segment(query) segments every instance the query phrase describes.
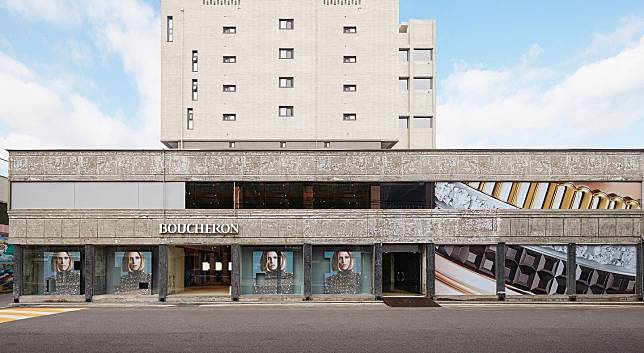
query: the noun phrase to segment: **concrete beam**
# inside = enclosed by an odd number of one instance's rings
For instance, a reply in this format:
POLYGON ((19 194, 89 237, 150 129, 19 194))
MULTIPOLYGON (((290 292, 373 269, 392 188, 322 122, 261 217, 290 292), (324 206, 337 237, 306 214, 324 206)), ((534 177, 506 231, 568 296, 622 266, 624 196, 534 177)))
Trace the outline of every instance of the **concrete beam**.
POLYGON ((84 254, 84 267, 82 272, 84 277, 84 281, 85 299, 86 302, 91 302, 94 294, 95 263, 95 245, 85 245, 84 254))
POLYGON ((569 243, 567 247, 566 277, 566 293, 569 297, 570 302, 576 300, 576 243, 569 243))
POLYGON ((23 266, 23 254, 24 246, 18 245, 13 245, 14 257, 14 273, 13 296, 14 303, 18 303, 21 295, 22 288, 23 266))
POLYGON ((304 271, 304 296, 306 300, 310 300, 312 293, 312 244, 304 244, 303 249, 304 271))
POLYGON ((162 181, 164 172, 166 181, 401 181, 462 181, 466 180, 489 181, 553 181, 572 180, 595 181, 641 181, 644 173, 643 150, 385 150, 363 151, 193 151, 178 150, 124 151, 105 150, 101 151, 50 151, 9 151, 9 172, 11 181, 162 181))
POLYGON ((159 301, 165 302, 167 297, 168 289, 168 273, 169 249, 168 245, 159 245, 159 301))
POLYGON ((231 299, 234 301, 238 301, 240 297, 241 293, 241 245, 235 244, 231 246, 232 267, 231 288, 231 299))
POLYGON ((505 266, 506 250, 506 246, 503 242, 496 245, 495 260, 495 269, 496 289, 496 293, 499 300, 505 300, 506 295, 505 284, 505 266))
POLYGON ((430 298, 434 298, 436 294, 435 273, 435 243, 429 243, 425 245, 425 295, 430 298))
POLYGON ((374 245, 374 278, 373 289, 376 300, 382 299, 383 293, 382 280, 383 282, 383 247, 382 243, 378 243, 374 245))

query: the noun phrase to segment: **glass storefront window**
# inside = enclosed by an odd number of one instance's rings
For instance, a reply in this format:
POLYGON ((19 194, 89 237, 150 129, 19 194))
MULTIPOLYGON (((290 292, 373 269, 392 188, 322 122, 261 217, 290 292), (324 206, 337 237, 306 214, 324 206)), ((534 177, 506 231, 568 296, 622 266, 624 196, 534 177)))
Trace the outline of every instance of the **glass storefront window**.
POLYGON ((139 247, 104 247, 96 250, 96 265, 95 294, 142 295, 158 294, 158 247, 143 248, 139 247))
POLYGON ((245 247, 242 249, 241 280, 241 294, 248 294, 273 295, 282 294, 303 294, 303 259, 301 247, 245 247))
POLYGON ((313 248, 312 267, 312 294, 372 294, 372 247, 368 246, 361 247, 351 246, 340 247, 336 246, 317 246, 313 248))
POLYGON ((82 276, 82 266, 83 252, 82 248, 76 247, 26 247, 23 253, 23 264, 22 295, 80 295, 84 293, 84 288, 82 276))

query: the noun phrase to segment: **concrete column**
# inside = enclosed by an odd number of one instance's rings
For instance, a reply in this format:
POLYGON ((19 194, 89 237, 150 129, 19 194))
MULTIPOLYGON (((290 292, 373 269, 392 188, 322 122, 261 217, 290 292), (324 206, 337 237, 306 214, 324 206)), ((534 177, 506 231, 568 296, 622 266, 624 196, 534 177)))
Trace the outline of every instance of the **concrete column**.
POLYGON ((232 266, 231 289, 231 299, 234 301, 238 301, 240 297, 241 291, 241 246, 237 244, 231 246, 232 266))
POLYGON ((24 246, 20 245, 12 245, 14 253, 14 273, 13 296, 14 302, 18 304, 21 293, 23 261, 23 254, 24 246))
POLYGON ((569 301, 576 301, 576 243, 569 243, 567 249, 566 277, 567 278, 566 289, 566 293, 569 297, 569 301))
POLYGON ((431 298, 435 297, 435 243, 430 243, 425 245, 425 291, 426 297, 431 298))
POLYGON ((638 296, 639 301, 643 301, 644 297, 644 242, 640 241, 637 245, 636 252, 636 293, 638 296))
POLYGON ((505 300, 506 293, 505 286, 505 270, 506 248, 506 243, 499 243, 496 245, 495 260, 495 269, 496 287, 496 291, 498 299, 502 301, 505 300))
POLYGON ((304 244, 303 248, 304 268, 304 295, 306 300, 310 300, 312 293, 312 244, 304 244))
POLYGON ((373 290, 376 299, 378 300, 382 299, 383 292, 382 291, 383 270, 382 263, 383 248, 382 243, 378 243, 374 245, 374 281, 373 279, 374 286, 373 290))
POLYGON ((168 288, 168 262, 169 250, 168 245, 159 245, 159 299, 161 302, 165 302, 167 296, 168 288))
POLYGON ((95 263, 95 245, 85 245, 84 258, 84 267, 82 272, 84 273, 84 278, 85 302, 91 302, 94 294, 95 263))

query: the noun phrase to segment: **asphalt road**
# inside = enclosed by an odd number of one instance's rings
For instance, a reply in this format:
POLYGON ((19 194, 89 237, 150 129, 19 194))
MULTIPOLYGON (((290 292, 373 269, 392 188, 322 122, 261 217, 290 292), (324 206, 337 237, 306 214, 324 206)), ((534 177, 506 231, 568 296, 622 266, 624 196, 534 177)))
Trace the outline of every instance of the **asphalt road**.
POLYGON ((270 352, 522 352, 644 352, 644 306, 576 307, 531 306, 414 308, 390 308, 377 304, 364 305, 334 305, 288 306, 246 305, 215 307, 88 308, 80 311, 0 324, 0 352, 8 352, 270 352))

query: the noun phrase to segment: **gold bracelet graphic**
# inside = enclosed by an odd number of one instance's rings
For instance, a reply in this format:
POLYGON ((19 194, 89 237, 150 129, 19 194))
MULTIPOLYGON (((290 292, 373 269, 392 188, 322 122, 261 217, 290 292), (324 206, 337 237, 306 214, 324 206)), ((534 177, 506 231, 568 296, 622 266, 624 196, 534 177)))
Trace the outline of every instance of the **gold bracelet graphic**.
POLYGON ((568 182, 563 183, 553 182, 466 182, 467 185, 494 198, 519 208, 532 209, 641 209, 641 201, 627 196, 622 196, 612 193, 608 194, 600 190, 592 190, 584 185, 578 185, 568 182))

